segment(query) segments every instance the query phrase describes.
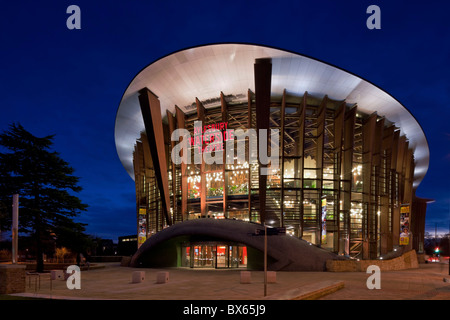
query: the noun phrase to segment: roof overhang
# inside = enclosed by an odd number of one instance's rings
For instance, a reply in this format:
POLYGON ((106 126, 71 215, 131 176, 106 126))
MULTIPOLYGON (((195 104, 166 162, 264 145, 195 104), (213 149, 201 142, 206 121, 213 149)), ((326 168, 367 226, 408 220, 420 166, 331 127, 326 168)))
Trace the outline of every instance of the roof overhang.
MULTIPOLYGON (((143 243, 132 257, 130 263, 130 267, 148 267, 145 262, 146 256, 151 255, 153 250, 163 243, 183 236, 183 241, 187 240, 186 237, 192 236, 198 239, 204 236, 209 240, 220 242, 232 242, 239 243, 257 250, 264 253, 264 237, 256 235, 264 233, 264 226, 256 223, 230 219, 195 219, 177 223, 156 233, 151 236, 143 243)), ((276 271, 325 271, 327 261, 332 260, 347 260, 348 258, 331 252, 325 249, 316 246, 302 239, 284 234, 270 235, 270 239, 267 243, 268 269, 276 271)), ((165 252, 170 251, 165 247, 165 252)))
POLYGON ((134 179, 133 164, 133 154, 134 146, 144 128, 138 97, 139 90, 146 87, 159 97, 162 115, 168 110, 175 113, 175 104, 187 113, 195 98, 204 101, 218 97, 221 93, 246 97, 248 89, 254 91, 254 59, 265 58, 272 58, 272 97, 281 96, 284 89, 292 95, 303 96, 305 91, 318 98, 325 96, 335 100, 344 100, 349 104, 358 104, 358 111, 368 114, 375 112, 396 125, 409 142, 409 147, 414 151, 415 165, 413 188, 417 187, 425 176, 429 165, 429 149, 426 137, 420 125, 411 113, 399 101, 377 86, 349 72, 334 66, 300 54, 261 45, 228 43, 207 45, 185 49, 166 56, 150 64, 137 74, 124 93, 117 112, 115 127, 115 142, 119 158, 130 176, 134 179))

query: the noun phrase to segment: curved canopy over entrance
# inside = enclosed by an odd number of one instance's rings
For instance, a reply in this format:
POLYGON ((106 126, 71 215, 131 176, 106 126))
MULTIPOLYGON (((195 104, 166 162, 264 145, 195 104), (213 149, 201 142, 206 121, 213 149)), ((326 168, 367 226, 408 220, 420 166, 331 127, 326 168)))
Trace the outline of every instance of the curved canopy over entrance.
MULTIPOLYGON (((264 252, 264 236, 256 235, 265 229, 259 224, 236 220, 198 219, 175 224, 159 232, 151 237, 143 244, 132 258, 131 267, 137 267, 142 266, 151 267, 148 257, 157 254, 161 251, 157 248, 165 243, 173 242, 173 245, 181 245, 182 241, 189 237, 197 237, 197 239, 207 239, 215 241, 238 243, 246 246, 260 253, 264 252)), ((326 271, 326 260, 345 259, 345 258, 315 246, 306 241, 283 234, 279 235, 269 235, 267 243, 268 269, 275 271, 326 271)), ((163 259, 168 259, 167 255, 176 254, 177 250, 165 250, 163 259)), ((261 253, 251 257, 250 254, 248 260, 262 258, 261 253)), ((249 261, 249 269, 252 265, 258 265, 258 261, 249 261)))

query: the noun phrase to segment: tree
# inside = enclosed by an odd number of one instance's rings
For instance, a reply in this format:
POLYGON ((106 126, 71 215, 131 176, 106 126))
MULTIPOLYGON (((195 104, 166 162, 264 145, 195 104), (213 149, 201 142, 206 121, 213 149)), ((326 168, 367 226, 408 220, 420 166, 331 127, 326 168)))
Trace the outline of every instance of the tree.
MULTIPOLYGON (((73 221, 81 212, 86 210, 87 205, 83 204, 80 199, 73 194, 83 190, 78 184, 80 179, 73 175, 74 170, 67 162, 63 160, 57 152, 51 150, 54 136, 50 135, 42 138, 34 136, 19 124, 12 124, 9 129, 0 134, 0 151, 4 150, 7 152, 0 152, 0 200, 4 207, 10 207, 11 199, 13 194, 19 194, 20 205, 19 222, 19 232, 26 233, 34 238, 37 263, 37 271, 43 271, 43 262, 44 242, 53 237, 58 238, 58 230, 64 230, 64 227, 79 231, 84 231, 84 225, 73 221)), ((10 224, 10 219, 4 218, 0 223, 3 228, 10 224)))

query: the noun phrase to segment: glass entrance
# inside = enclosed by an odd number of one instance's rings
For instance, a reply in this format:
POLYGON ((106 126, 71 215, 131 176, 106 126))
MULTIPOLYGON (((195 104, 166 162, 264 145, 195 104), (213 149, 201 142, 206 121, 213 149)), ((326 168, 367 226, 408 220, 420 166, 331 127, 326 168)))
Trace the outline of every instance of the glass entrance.
POLYGON ((229 260, 230 266, 231 268, 235 268, 246 267, 247 265, 247 248, 242 246, 230 246, 229 249, 229 260))
POLYGON ((215 268, 215 257, 214 253, 215 249, 213 246, 205 245, 198 245, 193 247, 193 251, 194 255, 193 260, 193 267, 200 268, 204 267, 205 268, 215 268))
POLYGON ((247 248, 244 246, 233 244, 232 245, 224 243, 213 244, 209 243, 194 243, 196 244, 184 245, 182 251, 183 256, 182 259, 182 266, 194 268, 247 268, 247 248))
POLYGON ((227 268, 229 259, 228 258, 228 246, 224 245, 217 245, 216 257, 217 263, 216 267, 219 268, 227 268))

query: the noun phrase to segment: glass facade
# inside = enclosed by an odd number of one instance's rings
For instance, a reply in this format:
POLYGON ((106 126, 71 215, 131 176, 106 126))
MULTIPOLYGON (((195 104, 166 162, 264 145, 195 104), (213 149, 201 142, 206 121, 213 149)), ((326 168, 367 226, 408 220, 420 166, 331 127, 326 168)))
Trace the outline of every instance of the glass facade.
MULTIPOLYGON (((203 126, 213 125, 220 130, 215 142, 225 144, 225 134, 231 130, 257 129, 255 95, 249 91, 247 102, 239 102, 222 95, 215 105, 203 108, 201 102, 197 101, 197 112, 168 114, 167 123, 164 127, 167 165, 168 197, 167 213, 172 223, 196 219, 234 219, 265 224, 272 227, 285 227, 288 235, 306 240, 333 252, 357 258, 375 258, 392 250, 398 243, 399 205, 412 202, 412 173, 414 169, 414 159, 405 139, 394 126, 384 118, 359 112, 357 106, 330 99, 326 96, 320 99, 307 94, 302 97, 285 95, 278 100, 272 99, 268 113, 269 129, 278 129, 280 137, 278 168, 261 180, 260 164, 248 162, 250 151, 248 137, 245 146, 246 160, 239 162, 236 154, 224 154, 220 151, 206 151, 212 156, 219 155, 230 162, 223 164, 192 163, 176 165, 170 160, 174 142, 169 139, 175 128, 187 129, 193 138, 195 121, 201 121, 203 126)), ((146 137, 144 132, 137 142, 134 155, 139 227, 146 239, 169 225, 165 216, 161 188, 154 174, 154 159, 150 159, 145 143, 146 137)), ((246 250, 244 246, 215 243, 211 244, 188 244, 183 247, 183 265, 193 267, 239 267, 245 264, 246 250)), ((194 160, 194 150, 200 145, 189 143, 189 153, 194 160)), ((234 139, 235 150, 240 146, 234 139)), ((206 142, 202 140, 201 145, 205 148, 206 142)))
POLYGON ((213 268, 217 269, 224 268, 247 268, 247 247, 245 246, 223 242, 199 242, 197 243, 182 243, 182 267, 199 268, 213 268))

